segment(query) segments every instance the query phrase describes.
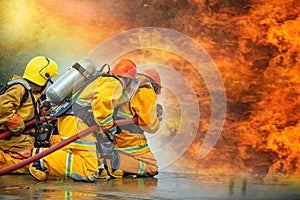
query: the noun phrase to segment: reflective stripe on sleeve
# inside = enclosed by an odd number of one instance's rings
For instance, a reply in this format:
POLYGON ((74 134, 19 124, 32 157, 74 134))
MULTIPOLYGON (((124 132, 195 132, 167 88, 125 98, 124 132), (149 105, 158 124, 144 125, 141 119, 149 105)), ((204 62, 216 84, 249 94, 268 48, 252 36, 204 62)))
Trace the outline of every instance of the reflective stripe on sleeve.
POLYGON ((121 151, 127 153, 135 153, 143 151, 147 149, 149 149, 149 147, 147 143, 145 145, 141 146, 123 147, 125 148, 113 148, 116 150, 121 151))
POLYGON ((130 114, 129 114, 122 112, 118 111, 116 117, 118 118, 120 118, 129 119, 134 117, 130 114))
MULTIPOLYGON (((95 146, 95 142, 87 141, 83 140, 79 140, 79 139, 75 141, 70 144, 75 144, 79 146, 95 146)), ((62 142, 63 141, 68 139, 69 138, 63 137, 61 137, 62 142)))
POLYGON ((106 118, 99 123, 104 126, 110 123, 112 123, 113 119, 113 114, 110 115, 106 118))

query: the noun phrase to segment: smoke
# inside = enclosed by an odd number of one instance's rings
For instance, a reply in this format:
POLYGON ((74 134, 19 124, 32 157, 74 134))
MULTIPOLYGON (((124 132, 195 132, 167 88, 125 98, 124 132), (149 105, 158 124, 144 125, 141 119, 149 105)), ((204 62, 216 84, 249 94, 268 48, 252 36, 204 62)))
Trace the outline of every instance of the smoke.
MULTIPOLYGON (((1 39, 0 44, 1 49, 0 58, 0 83, 4 83, 14 73, 22 74, 26 63, 31 57, 38 55, 46 55, 57 61, 62 72, 75 62, 88 55, 91 50, 104 40, 113 35, 133 28, 154 27, 166 28, 177 31, 190 37, 206 49, 220 72, 225 86, 227 105, 227 114, 225 124, 220 138, 214 149, 204 159, 199 159, 199 151, 209 124, 210 108, 211 104, 209 94, 204 82, 198 77, 194 79, 193 74, 186 61, 164 54, 157 54, 160 60, 166 56, 169 64, 184 75, 190 82, 197 94, 201 112, 201 120, 198 133, 191 147, 173 166, 177 170, 216 174, 231 174, 244 173, 262 176, 270 175, 289 176, 299 176, 299 144, 294 141, 299 141, 298 131, 299 127, 299 102, 300 80, 299 74, 300 19, 299 14, 300 3, 296 0, 277 1, 267 0, 246 0, 242 1, 228 0, 207 0, 129 1, 106 0, 102 1, 77 1, 73 0, 61 1, 21 1, 1 1, 0 8, 1 39)), ((142 57, 139 62, 147 57, 145 52, 139 52, 135 55, 129 54, 134 58, 142 57)), ((169 130, 172 136, 172 126, 169 130)))

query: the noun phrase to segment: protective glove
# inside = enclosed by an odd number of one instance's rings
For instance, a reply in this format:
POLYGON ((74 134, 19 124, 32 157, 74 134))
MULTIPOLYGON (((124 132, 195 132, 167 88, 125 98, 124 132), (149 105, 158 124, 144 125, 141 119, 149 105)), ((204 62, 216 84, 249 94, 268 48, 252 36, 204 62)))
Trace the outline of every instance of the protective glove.
POLYGON ((108 129, 108 132, 113 135, 118 134, 122 131, 121 130, 116 124, 116 126, 112 126, 112 127, 108 129))
POLYGON ((15 113, 12 119, 11 119, 5 123, 5 124, 9 130, 13 132, 15 136, 16 135, 20 135, 25 129, 25 124, 23 120, 19 115, 18 113, 15 113))
POLYGON ((121 131, 121 130, 117 125, 115 126, 110 127, 112 128, 106 129, 104 131, 107 136, 109 140, 114 141, 114 136, 115 134, 119 134, 121 131))
POLYGON ((158 103, 156 107, 157 111, 157 116, 160 122, 161 120, 162 122, 163 113, 164 109, 163 111, 163 106, 162 105, 158 103))

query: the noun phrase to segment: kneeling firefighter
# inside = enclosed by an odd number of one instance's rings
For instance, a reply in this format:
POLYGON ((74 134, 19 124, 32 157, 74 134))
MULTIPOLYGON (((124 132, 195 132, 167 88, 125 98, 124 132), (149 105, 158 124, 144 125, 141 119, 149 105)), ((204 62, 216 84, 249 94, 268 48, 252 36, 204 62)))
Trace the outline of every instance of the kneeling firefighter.
MULTIPOLYGON (((94 182, 98 177, 99 171, 98 167, 97 144, 97 138, 101 139, 104 132, 108 135, 114 134, 118 131, 114 125, 113 115, 115 107, 124 102, 128 101, 131 95, 137 87, 136 80, 137 73, 135 64, 131 61, 126 59, 119 62, 114 68, 123 73, 117 74, 111 73, 110 71, 103 73, 102 69, 98 72, 93 73, 86 70, 91 68, 96 69, 95 65, 89 59, 85 59, 73 66, 77 69, 67 72, 63 79, 65 81, 74 75, 67 74, 75 71, 85 77, 86 81, 80 89, 73 95, 72 100, 67 102, 72 102, 72 107, 62 114, 58 115, 58 130, 62 140, 64 140, 91 126, 96 124, 103 129, 96 133, 92 133, 85 136, 76 141, 71 143, 47 156, 31 164, 29 168, 31 174, 38 180, 46 180, 48 173, 55 176, 81 182, 94 182)), ((122 177, 122 171, 117 171, 109 170, 118 177, 122 177)), ((36 148, 33 155, 43 150, 43 148, 36 148)), ((59 84, 50 87, 61 87, 60 79, 55 82, 59 84)), ((49 99, 55 89, 49 88, 49 94, 49 99)), ((61 99, 64 99, 66 95, 61 95, 61 99)), ((73 88, 73 84, 69 84, 73 88)), ((56 96, 60 97, 60 93, 56 96)), ((69 89, 65 88, 64 91, 69 89)))
POLYGON ((160 94, 161 88, 161 83, 159 74, 153 67, 138 74, 138 79, 140 80, 139 89, 128 103, 120 106, 115 114, 115 118, 116 120, 124 118, 136 118, 137 120, 136 124, 119 125, 121 132, 114 135, 115 145, 114 151, 115 150, 112 162, 112 167, 123 171, 125 175, 150 176, 151 177, 158 173, 157 161, 147 143, 147 139, 144 134, 144 131, 151 133, 156 133, 160 126, 160 118, 162 114, 162 107, 157 104, 157 99, 156 95, 160 94))
MULTIPOLYGON (((23 77, 15 75, 6 85, 5 90, 1 92, 0 99, 0 132, 9 130, 14 134, 0 141, 0 169, 16 164, 29 157, 30 157, 31 151, 35 144, 43 142, 34 136, 41 136, 34 133, 41 133, 39 128, 36 126, 43 126, 39 123, 39 116, 40 112, 38 108, 39 99, 48 82, 51 82, 51 77, 58 75, 58 65, 52 60, 44 56, 38 56, 31 59, 26 66, 23 77), (37 124, 29 127, 25 127, 25 122, 29 121, 35 119, 36 119, 37 124)), ((17 170, 16 172, 21 173, 27 172, 28 167, 24 167, 17 170)))

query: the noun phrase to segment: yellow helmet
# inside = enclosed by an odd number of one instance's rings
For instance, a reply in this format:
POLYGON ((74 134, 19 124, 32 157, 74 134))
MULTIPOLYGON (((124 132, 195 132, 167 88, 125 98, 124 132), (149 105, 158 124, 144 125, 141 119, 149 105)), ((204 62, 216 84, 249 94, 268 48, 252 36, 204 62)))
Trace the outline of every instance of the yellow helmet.
POLYGON ((35 57, 29 61, 26 67, 23 77, 24 78, 35 84, 40 86, 44 86, 47 82, 52 76, 58 76, 58 65, 52 60, 44 56, 38 56, 36 57, 35 57))

